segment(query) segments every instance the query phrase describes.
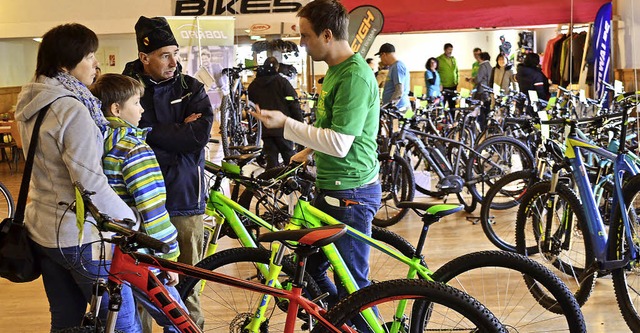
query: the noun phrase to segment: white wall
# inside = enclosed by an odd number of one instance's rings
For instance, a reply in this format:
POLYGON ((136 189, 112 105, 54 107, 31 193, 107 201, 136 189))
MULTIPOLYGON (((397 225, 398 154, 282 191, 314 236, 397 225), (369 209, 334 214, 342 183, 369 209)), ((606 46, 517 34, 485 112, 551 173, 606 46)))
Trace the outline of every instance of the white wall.
POLYGON ((640 68, 640 45, 637 44, 640 39, 640 2, 637 0, 617 0, 617 13, 620 17, 618 28, 618 34, 619 50, 614 50, 619 66, 624 69, 636 68, 640 68))

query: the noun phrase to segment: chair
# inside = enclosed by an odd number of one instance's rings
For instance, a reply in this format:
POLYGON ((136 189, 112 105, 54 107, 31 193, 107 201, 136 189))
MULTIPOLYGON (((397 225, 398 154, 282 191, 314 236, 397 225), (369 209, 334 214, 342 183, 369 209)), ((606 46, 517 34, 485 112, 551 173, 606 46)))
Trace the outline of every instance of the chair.
POLYGON ((9 133, 5 133, 0 139, 0 152, 2 156, 2 159, 7 161, 11 174, 12 174, 18 170, 19 151, 23 150, 22 149, 22 143, 17 126, 17 122, 10 122, 10 129, 9 133), (11 160, 7 155, 5 150, 9 149, 11 153, 11 160), (15 168, 12 168, 12 162, 14 166, 15 164, 15 168))
POLYGON ((12 157, 14 164, 15 168, 15 172, 19 171, 18 170, 18 163, 21 155, 23 155, 23 146, 21 137, 19 132, 18 127, 17 121, 15 121, 11 123, 11 135, 15 144, 12 151, 12 157))

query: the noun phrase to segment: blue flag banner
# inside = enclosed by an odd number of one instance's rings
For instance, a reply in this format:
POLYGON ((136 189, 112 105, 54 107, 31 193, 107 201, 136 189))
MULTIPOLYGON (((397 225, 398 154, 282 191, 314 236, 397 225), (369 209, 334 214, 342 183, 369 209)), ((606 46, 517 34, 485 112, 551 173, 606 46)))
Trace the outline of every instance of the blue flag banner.
MULTIPOLYGON (((595 95, 597 99, 602 98, 607 92, 604 86, 603 81, 610 84, 612 81, 611 63, 612 33, 612 26, 611 22, 612 18, 612 3, 610 2, 601 6, 596 16, 594 27, 594 36, 593 40, 595 53, 595 60, 594 67, 595 73, 594 77, 595 89, 595 95)), ((608 105, 608 99, 604 104, 608 105)))

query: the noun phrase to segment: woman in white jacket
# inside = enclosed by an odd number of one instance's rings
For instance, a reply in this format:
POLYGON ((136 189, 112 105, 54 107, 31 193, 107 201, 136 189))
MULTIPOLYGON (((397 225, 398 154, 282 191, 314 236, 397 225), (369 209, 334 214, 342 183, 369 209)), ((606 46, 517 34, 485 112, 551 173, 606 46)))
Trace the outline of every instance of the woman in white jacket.
MULTIPOLYGON (((65 24, 52 29, 45 34, 39 47, 34 81, 24 86, 18 98, 16 114, 22 140, 27 152, 37 115, 45 106, 50 105, 39 132, 29 192, 31 200, 26 208, 25 220, 30 236, 35 243, 42 268, 42 280, 50 304, 52 332, 80 324, 92 292, 92 286, 96 276, 107 277, 105 267, 98 265, 99 247, 90 245, 98 239, 95 227, 90 223, 85 223, 81 229, 77 226, 75 214, 59 202, 71 203, 75 200, 73 182, 78 181, 89 190, 97 192, 92 198, 100 210, 116 219, 135 218, 130 208, 112 191, 102 170, 101 161, 103 150, 103 131, 107 123, 102 115, 99 102, 86 87, 93 82, 98 64, 94 53, 98 47, 98 39, 94 32, 79 24, 65 24)), ((123 289, 123 302, 117 322, 117 329, 127 332, 140 332, 140 326, 135 313, 135 307, 129 286, 123 289)), ((100 312, 106 316, 107 300, 103 299, 104 309, 100 312)))

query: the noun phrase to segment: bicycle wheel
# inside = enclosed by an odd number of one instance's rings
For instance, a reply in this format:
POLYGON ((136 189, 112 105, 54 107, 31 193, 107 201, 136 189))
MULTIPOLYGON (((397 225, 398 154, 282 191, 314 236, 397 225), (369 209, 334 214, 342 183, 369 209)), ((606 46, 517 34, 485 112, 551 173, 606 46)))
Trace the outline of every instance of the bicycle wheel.
POLYGON ((12 197, 10 192, 4 184, 0 183, 0 220, 5 219, 3 218, 13 217, 15 210, 15 204, 12 197))
POLYGON ((565 185, 559 182, 556 188, 555 210, 550 212, 547 207, 548 200, 550 195, 550 181, 542 181, 531 186, 523 197, 517 214, 516 229, 516 248, 517 252, 540 262, 557 274, 573 292, 579 304, 583 305, 589 297, 593 288, 597 274, 587 269, 592 267, 595 260, 591 243, 589 237, 583 237, 583 231, 588 232, 585 225, 586 219, 580 202, 573 191, 565 185), (546 225, 548 214, 552 214, 551 226, 546 225), (548 226, 550 231, 548 242, 545 235, 548 226), (545 243, 550 242, 549 249, 545 249, 545 243))
MULTIPOLYGON (((586 325, 580 307, 569 289, 553 272, 536 262, 518 254, 501 251, 483 251, 465 255, 454 259, 441 267, 432 275, 433 279, 451 286, 467 293, 491 310, 499 321, 511 332, 586 332, 586 325)), ((413 313, 419 313, 424 309, 414 309, 413 313)))
MULTIPOLYGON (((240 332, 248 320, 252 318, 262 299, 262 295, 257 293, 234 287, 208 282, 205 286, 200 296, 201 310, 205 319, 205 332, 240 332)), ((253 248, 236 248, 219 252, 212 256, 206 258, 195 266, 259 283, 265 283, 264 277, 258 270, 254 264, 258 263, 269 264, 271 252, 265 249, 253 248)), ((288 300, 272 300, 266 313, 268 317, 261 330, 267 331, 280 332, 284 331, 288 300)), ((296 265, 290 259, 284 258, 280 282, 286 288, 290 283, 290 277, 294 276, 296 265)), ((304 296, 310 300, 320 296, 321 292, 314 280, 305 272, 305 279, 306 286, 303 291, 304 296)), ((185 278, 177 287, 183 300, 201 280, 194 278, 185 278)), ((300 320, 299 328, 304 324, 304 320, 300 320)), ((301 313, 300 318, 307 317, 301 313)))
POLYGON ((261 132, 261 123, 251 115, 249 111, 254 109, 252 106, 245 106, 243 101, 239 105, 235 105, 229 97, 225 96, 222 101, 220 108, 221 112, 220 130, 224 156, 236 155, 240 153, 230 147, 239 146, 260 146, 261 132))
POLYGON ((512 252, 516 252, 515 239, 515 221, 513 218, 517 213, 522 197, 526 192, 530 182, 532 170, 523 170, 508 174, 498 180, 489 190, 484 197, 484 202, 481 206, 480 217, 480 221, 484 232, 488 239, 499 249, 512 252))
MULTIPOLYGON (((377 318, 380 324, 388 328, 397 317, 401 323, 400 332, 409 332, 414 319, 414 314, 407 313, 401 318, 395 316, 399 300, 407 300, 407 310, 411 310, 414 302, 429 302, 429 313, 426 322, 427 330, 451 332, 457 331, 468 332, 507 332, 500 323, 488 309, 472 297, 459 290, 441 283, 424 280, 405 279, 387 281, 374 284, 346 297, 328 312, 325 317, 335 326, 339 327, 359 315, 360 311, 375 307, 377 318)), ((328 331, 323 327, 318 326, 311 332, 318 333, 328 331)))
MULTIPOLYGON (((409 268, 407 265, 387 254, 372 248, 370 254, 369 265, 370 269, 369 274, 369 280, 373 283, 394 279, 406 278, 409 268)), ((373 226, 371 237, 376 240, 379 241, 396 250, 408 258, 412 258, 415 253, 415 248, 405 239, 399 235, 387 229, 373 226)), ((421 262, 426 268, 426 263, 421 262)))
MULTIPOLYGON (((58 333, 101 333, 105 331, 105 327, 100 327, 96 328, 95 326, 83 326, 81 327, 76 327, 59 330, 55 331, 58 333)), ((115 329, 115 333, 125 333, 123 332, 115 329)))
POLYGON ((636 258, 631 257, 631 253, 635 252, 636 257, 640 250, 640 221, 638 213, 640 210, 640 176, 635 176, 627 182, 623 189, 624 199, 627 209, 626 213, 629 219, 629 229, 625 228, 619 209, 616 207, 613 215, 611 228, 616 231, 616 236, 609 241, 609 258, 613 260, 623 260, 628 257, 631 261, 624 267, 613 270, 612 273, 613 284, 618 305, 624 319, 631 331, 636 332, 640 331, 640 315, 637 310, 640 308, 640 296, 638 292, 640 289, 640 261, 636 258), (627 237, 631 237, 633 243, 629 244, 627 237))
POLYGON ((395 224, 401 220, 408 212, 408 208, 398 208, 397 203, 401 201, 412 201, 415 193, 415 180, 411 166, 407 161, 397 154, 391 158, 388 154, 379 154, 380 168, 379 175, 382 191, 382 199, 380 208, 374 217, 372 223, 377 226, 382 227, 387 227, 395 224))
POLYGON ((526 145, 516 139, 504 136, 495 136, 488 139, 478 146, 474 148, 478 155, 472 155, 466 166, 466 181, 470 192, 478 202, 482 204, 486 193, 495 182, 505 175, 512 172, 534 168, 534 157, 526 145))

